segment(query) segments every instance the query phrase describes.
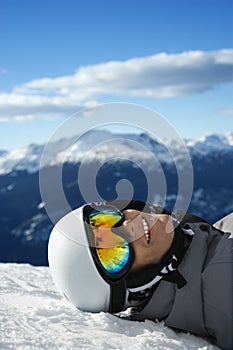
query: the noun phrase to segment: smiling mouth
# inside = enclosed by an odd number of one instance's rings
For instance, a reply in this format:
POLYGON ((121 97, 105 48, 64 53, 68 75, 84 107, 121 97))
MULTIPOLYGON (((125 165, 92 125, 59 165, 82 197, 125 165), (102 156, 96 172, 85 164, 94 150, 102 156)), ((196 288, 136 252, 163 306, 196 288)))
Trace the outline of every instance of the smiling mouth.
POLYGON ((146 238, 147 244, 151 243, 150 242, 150 237, 149 226, 145 218, 142 218, 142 222, 144 231, 144 234, 146 238))

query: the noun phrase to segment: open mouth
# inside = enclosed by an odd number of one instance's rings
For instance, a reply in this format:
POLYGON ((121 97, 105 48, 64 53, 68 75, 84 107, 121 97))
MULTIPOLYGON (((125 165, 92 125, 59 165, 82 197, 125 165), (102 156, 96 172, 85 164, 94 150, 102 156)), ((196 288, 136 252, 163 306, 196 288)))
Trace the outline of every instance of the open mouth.
POLYGON ((142 218, 142 222, 144 231, 144 234, 146 238, 147 244, 151 243, 150 242, 150 237, 149 226, 145 218, 142 218))

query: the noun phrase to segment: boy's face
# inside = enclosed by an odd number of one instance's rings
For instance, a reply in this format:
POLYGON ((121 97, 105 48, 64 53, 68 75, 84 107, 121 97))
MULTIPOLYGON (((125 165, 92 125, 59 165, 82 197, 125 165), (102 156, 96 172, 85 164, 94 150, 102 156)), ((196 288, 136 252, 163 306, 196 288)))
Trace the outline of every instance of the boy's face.
POLYGON ((147 265, 158 263, 170 247, 174 237, 174 228, 170 216, 165 214, 149 214, 132 209, 124 210, 125 220, 123 225, 119 228, 129 239, 131 241, 135 256, 134 262, 132 266, 132 272, 147 265))

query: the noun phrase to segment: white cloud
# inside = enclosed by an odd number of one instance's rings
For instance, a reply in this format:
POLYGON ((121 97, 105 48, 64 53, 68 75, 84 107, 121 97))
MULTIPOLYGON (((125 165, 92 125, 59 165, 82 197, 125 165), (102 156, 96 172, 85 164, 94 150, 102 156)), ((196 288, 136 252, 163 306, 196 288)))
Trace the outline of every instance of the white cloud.
POLYGON ((1 108, 0 121, 11 120, 20 116, 20 120, 26 118, 33 119, 45 117, 68 115, 81 107, 89 106, 99 100, 101 103, 101 96, 111 94, 126 96, 161 98, 167 98, 199 93, 212 89, 216 85, 232 82, 233 62, 233 50, 229 49, 215 51, 192 51, 175 54, 162 53, 146 57, 134 58, 124 61, 113 61, 99 64, 80 67, 73 75, 54 78, 46 78, 34 80, 17 87, 9 94, 0 94, 0 102, 1 108))

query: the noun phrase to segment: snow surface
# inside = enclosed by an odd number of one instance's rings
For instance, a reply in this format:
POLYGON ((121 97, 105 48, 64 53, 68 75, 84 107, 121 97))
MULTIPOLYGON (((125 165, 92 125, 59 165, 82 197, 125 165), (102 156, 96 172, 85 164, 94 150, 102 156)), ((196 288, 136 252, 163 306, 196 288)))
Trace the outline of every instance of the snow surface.
POLYGON ((22 350, 37 349, 86 350, 91 349, 100 350, 143 349, 180 350, 189 349, 215 350, 220 349, 206 340, 193 335, 174 331, 168 328, 162 323, 156 323, 151 321, 139 322, 124 320, 106 313, 91 314, 74 309, 57 291, 52 280, 48 267, 36 267, 25 264, 0 264, 1 283, 0 292, 0 349, 7 350, 11 349, 22 350))

